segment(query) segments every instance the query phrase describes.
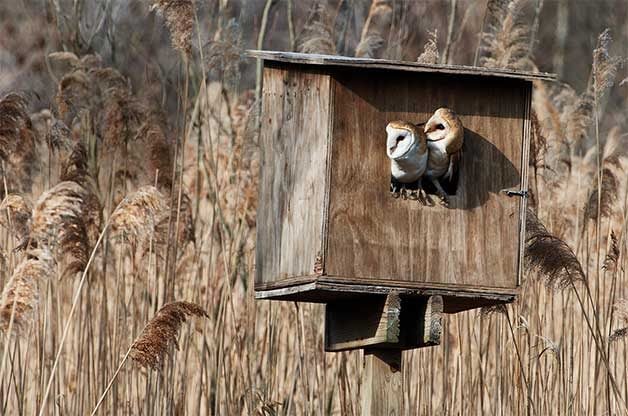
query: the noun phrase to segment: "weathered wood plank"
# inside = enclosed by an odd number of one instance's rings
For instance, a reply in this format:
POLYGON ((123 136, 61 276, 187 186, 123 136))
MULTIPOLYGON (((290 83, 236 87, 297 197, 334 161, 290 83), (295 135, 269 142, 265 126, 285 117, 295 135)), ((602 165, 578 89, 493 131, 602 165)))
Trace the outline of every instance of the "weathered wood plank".
POLYGON ((325 318, 325 351, 338 351, 364 348, 370 346, 399 345, 400 333, 401 301, 398 293, 392 292, 385 296, 369 296, 347 301, 333 302, 326 305, 325 318))
POLYGON ((264 68, 261 143, 261 162, 260 201, 258 207, 256 272, 256 282, 274 281, 283 277, 296 276, 313 273, 323 249, 323 222, 327 167, 326 163, 329 141, 330 77, 315 69, 302 71, 290 71, 280 67, 268 66, 264 68))
POLYGON ((362 376, 361 399, 361 416, 397 416, 403 414, 403 402, 402 355, 401 350, 389 349, 368 349, 364 351, 364 368, 362 376))
POLYGON ((377 283, 364 282, 357 279, 343 279, 312 276, 313 277, 295 278, 273 283, 259 284, 255 286, 257 299, 262 299, 311 302, 316 303, 327 303, 350 300, 365 295, 386 295, 392 292, 397 292, 403 296, 416 297, 422 297, 440 295, 443 299, 443 312, 448 314, 481 307, 513 302, 518 294, 518 289, 500 289, 472 286, 464 287, 415 282, 396 282, 392 285, 381 285, 377 283))
POLYGON ((436 64, 426 64, 415 62, 365 58, 359 58, 342 56, 275 51, 257 50, 247 50, 246 55, 252 58, 258 58, 270 62, 280 62, 306 65, 348 67, 364 69, 382 69, 415 72, 424 72, 450 74, 486 76, 531 80, 557 81, 556 74, 519 71, 468 66, 436 64))

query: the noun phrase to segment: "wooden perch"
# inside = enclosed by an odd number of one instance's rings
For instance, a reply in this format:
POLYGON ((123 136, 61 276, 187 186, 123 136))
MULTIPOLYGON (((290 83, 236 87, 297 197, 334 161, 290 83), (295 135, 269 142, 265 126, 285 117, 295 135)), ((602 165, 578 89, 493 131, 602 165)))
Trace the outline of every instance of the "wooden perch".
POLYGON ((375 346, 398 345, 400 332, 401 302, 399 294, 393 292, 386 296, 366 296, 347 301, 334 302, 326 305, 326 351, 337 351, 364 348, 368 346, 375 346))
POLYGON ((371 347, 397 349, 410 349, 438 345, 440 341, 443 309, 443 301, 441 296, 417 297, 403 297, 394 291, 386 296, 365 296, 349 300, 329 303, 326 308, 326 328, 325 347, 326 351, 336 351, 367 348, 371 347))

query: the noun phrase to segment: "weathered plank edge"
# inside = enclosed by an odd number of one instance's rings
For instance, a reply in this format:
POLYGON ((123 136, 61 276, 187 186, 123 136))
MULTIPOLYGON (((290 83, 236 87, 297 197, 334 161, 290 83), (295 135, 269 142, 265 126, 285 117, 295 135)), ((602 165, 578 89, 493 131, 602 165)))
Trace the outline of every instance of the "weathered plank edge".
POLYGON ((529 85, 526 91, 524 99, 525 101, 525 113, 523 119, 523 143, 521 155, 521 185, 520 189, 525 192, 524 197, 520 198, 519 219, 519 236, 517 270, 517 286, 521 285, 523 273, 525 244, 526 226, 527 194, 528 190, 529 158, 531 135, 531 113, 533 85, 529 85))
POLYGON ((352 67, 395 70, 411 72, 422 72, 467 75, 488 76, 529 80, 556 81, 558 76, 548 73, 537 73, 499 69, 491 69, 479 67, 457 65, 425 64, 416 62, 387 60, 316 54, 260 50, 246 50, 245 55, 249 57, 271 61, 308 65, 352 67))
POLYGON ((348 283, 341 280, 327 278, 323 276, 306 276, 283 281, 279 284, 255 284, 255 299, 273 299, 300 293, 313 291, 336 292, 351 294, 387 294, 394 291, 404 295, 424 296, 435 295, 485 300, 508 303, 514 301, 519 292, 518 289, 493 288, 481 290, 476 287, 444 287, 436 284, 416 283, 412 286, 365 284, 348 283))
POLYGON ((335 114, 335 90, 336 80, 330 76, 329 88, 328 117, 326 149, 325 168, 325 184, 323 200, 322 226, 321 235, 322 269, 320 275, 325 275, 327 268, 327 260, 329 228, 330 193, 332 177, 331 166, 333 139, 333 126, 335 114))

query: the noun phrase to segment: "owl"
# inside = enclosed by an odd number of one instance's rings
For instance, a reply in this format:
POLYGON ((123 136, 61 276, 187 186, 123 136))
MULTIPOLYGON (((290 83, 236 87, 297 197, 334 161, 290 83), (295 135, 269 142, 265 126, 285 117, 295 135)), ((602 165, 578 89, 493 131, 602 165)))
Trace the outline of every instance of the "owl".
POLYGON ((426 136, 429 155, 425 175, 435 187, 437 194, 444 205, 448 205, 448 200, 447 195, 442 186, 440 181, 447 181, 451 182, 457 173, 459 163, 461 159, 464 134, 464 129, 462 124, 455 112, 447 108, 439 108, 427 122, 424 127, 424 132, 426 136))
POLYGON ((409 197, 425 201, 425 194, 421 185, 421 180, 426 170, 428 161, 428 151, 425 134, 419 126, 405 121, 392 121, 386 126, 387 138, 387 154, 391 161, 391 192, 396 198, 400 193, 404 200, 407 196, 407 189, 416 186, 417 193, 411 192, 409 197))

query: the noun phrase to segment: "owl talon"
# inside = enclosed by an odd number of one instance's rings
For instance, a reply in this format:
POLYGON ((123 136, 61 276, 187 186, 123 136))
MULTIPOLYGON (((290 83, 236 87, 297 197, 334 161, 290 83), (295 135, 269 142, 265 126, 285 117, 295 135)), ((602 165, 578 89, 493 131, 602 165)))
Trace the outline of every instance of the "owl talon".
POLYGON ((390 193, 392 197, 396 199, 399 198, 400 195, 399 190, 395 184, 391 183, 390 188, 390 193))
POLYGON ((419 199, 418 192, 416 191, 411 191, 408 197, 408 199, 413 200, 417 200, 419 199))
POLYGON ((426 206, 428 203, 428 197, 425 191, 421 188, 420 187, 417 193, 417 200, 424 206, 426 206))
POLYGON ((446 195, 439 195, 438 197, 438 201, 441 206, 448 208, 449 206, 449 200, 446 195))

